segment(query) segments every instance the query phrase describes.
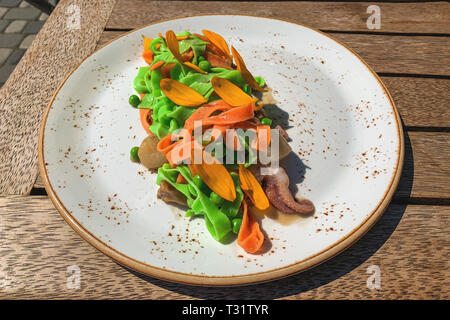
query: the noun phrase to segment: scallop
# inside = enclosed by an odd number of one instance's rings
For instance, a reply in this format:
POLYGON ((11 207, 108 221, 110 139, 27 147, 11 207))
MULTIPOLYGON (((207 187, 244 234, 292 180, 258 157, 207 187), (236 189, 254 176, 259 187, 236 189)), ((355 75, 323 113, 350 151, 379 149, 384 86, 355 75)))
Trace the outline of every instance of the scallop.
POLYGON ((138 153, 139 159, 142 164, 149 169, 156 169, 160 167, 167 162, 166 156, 157 150, 157 145, 159 141, 156 136, 152 134, 145 138, 142 142, 139 148, 138 153))

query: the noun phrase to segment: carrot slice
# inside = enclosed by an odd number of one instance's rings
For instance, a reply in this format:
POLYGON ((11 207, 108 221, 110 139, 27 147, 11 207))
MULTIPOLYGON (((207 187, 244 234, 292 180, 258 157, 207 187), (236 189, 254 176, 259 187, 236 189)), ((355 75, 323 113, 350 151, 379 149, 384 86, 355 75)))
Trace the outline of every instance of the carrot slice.
MULTIPOLYGON (((254 115, 253 110, 253 104, 252 103, 239 107, 235 107, 216 116, 209 117, 204 119, 196 119, 202 121, 202 126, 217 125, 229 125, 244 121, 253 118, 254 115)), ((194 129, 194 125, 193 121, 188 123, 189 127, 185 125, 185 129, 190 132, 194 129)))
POLYGON ((230 81, 226 79, 218 77, 212 77, 211 82, 212 86, 216 93, 225 101, 229 104, 233 106, 241 106, 245 104, 251 103, 257 100, 248 95, 237 86, 230 81))
POLYGON ((188 129, 189 128, 194 128, 194 122, 196 121, 203 120, 207 119, 210 115, 217 111, 221 111, 228 110, 232 108, 232 106, 228 105, 225 101, 221 100, 218 100, 211 103, 207 104, 204 105, 199 108, 185 121, 184 128, 188 129))
POLYGON ((177 104, 181 106, 194 107, 198 106, 207 102, 205 98, 195 90, 184 84, 175 80, 169 78, 165 78, 160 81, 160 87, 164 94, 172 101, 177 104))
POLYGON ((147 52, 144 52, 142 55, 143 58, 146 63, 150 65, 153 61, 153 52, 151 51, 147 52))
POLYGON ((248 211, 248 207, 245 198, 243 204, 244 209, 243 218, 238 236, 238 245, 242 247, 245 251, 252 254, 258 252, 261 248, 264 242, 264 236, 260 229, 258 222, 255 219, 248 211))
POLYGON ((207 152, 203 151, 203 158, 201 164, 197 164, 193 163, 191 165, 195 172, 197 172, 201 178, 209 188, 215 192, 221 197, 229 201, 234 201, 236 198, 236 193, 235 188, 232 177, 225 167, 215 158, 207 152))
POLYGON ((250 85, 250 87, 256 90, 261 92, 266 91, 265 89, 261 88, 259 84, 256 81, 253 76, 248 70, 242 58, 235 48, 232 45, 231 49, 238 69, 246 83, 250 85))
POLYGON ((151 66, 150 69, 153 70, 157 69, 158 68, 164 64, 166 62, 163 60, 159 61, 158 61, 151 66))
POLYGON ((179 173, 176 180, 176 183, 187 183, 186 179, 179 173))
POLYGON ((252 145, 252 147, 258 150, 264 151, 267 149, 271 142, 271 130, 270 126, 266 125, 257 125, 256 128, 257 139, 252 145))
POLYGON ((152 110, 150 109, 145 109, 141 108, 140 110, 139 108, 140 117, 140 121, 143 128, 144 128, 148 135, 151 135, 152 133, 149 128, 151 124, 151 120, 150 115, 152 110))
POLYGON ((176 63, 169 63, 166 65, 161 67, 161 73, 163 78, 170 78, 170 72, 173 67, 175 67, 176 63))
POLYGON ((181 55, 185 61, 189 61, 193 59, 194 55, 194 53, 192 49, 189 50, 185 52, 181 55))
POLYGON ((205 59, 210 63, 212 67, 217 67, 224 68, 230 70, 234 70, 227 64, 226 60, 219 56, 211 52, 206 51, 204 54, 205 59))
POLYGON ((255 206, 257 208, 261 210, 265 210, 270 206, 269 201, 262 188, 260 184, 249 169, 244 166, 245 165, 239 164, 239 172, 240 184, 242 189, 246 194, 255 206))

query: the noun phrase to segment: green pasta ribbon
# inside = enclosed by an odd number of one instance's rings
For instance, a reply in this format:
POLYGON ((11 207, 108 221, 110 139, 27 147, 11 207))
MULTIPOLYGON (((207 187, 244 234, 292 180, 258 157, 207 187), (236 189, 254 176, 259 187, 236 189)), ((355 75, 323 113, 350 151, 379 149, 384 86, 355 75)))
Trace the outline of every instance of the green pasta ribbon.
POLYGON ((231 219, 237 216, 243 199, 243 193, 239 186, 239 177, 234 173, 233 179, 236 189, 236 200, 232 202, 223 199, 223 204, 217 205, 210 197, 212 191, 201 188, 195 183, 189 169, 186 165, 181 165, 171 169, 170 164, 164 164, 158 171, 157 184, 159 185, 162 180, 166 181, 179 191, 185 195, 187 199, 187 203, 190 209, 187 211, 186 216, 203 215, 205 219, 205 223, 208 231, 215 240, 220 242, 225 238, 232 229, 231 219), (184 177, 187 183, 177 183, 176 180, 179 172, 184 177))

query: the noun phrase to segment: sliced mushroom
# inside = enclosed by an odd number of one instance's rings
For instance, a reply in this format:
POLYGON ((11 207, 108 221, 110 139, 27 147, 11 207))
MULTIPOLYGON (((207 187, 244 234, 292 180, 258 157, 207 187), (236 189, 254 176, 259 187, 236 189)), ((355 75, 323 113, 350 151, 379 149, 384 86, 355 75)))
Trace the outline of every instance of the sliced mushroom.
POLYGON ((187 204, 187 200, 185 196, 171 185, 171 184, 166 181, 162 180, 160 184, 160 188, 158 189, 157 196, 160 200, 161 199, 167 203, 175 203, 186 206, 187 204))
POLYGON ((139 159, 142 164, 149 169, 156 169, 162 166, 167 160, 164 154, 160 153, 157 149, 157 145, 159 141, 157 137, 152 134, 145 138, 142 142, 139 148, 138 153, 139 159))

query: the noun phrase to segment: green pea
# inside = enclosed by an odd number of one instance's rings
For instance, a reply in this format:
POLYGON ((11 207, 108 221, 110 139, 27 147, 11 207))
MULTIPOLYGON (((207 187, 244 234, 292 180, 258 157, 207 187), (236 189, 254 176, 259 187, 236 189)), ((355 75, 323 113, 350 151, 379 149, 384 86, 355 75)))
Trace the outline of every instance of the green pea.
POLYGON ((265 125, 269 125, 270 126, 272 124, 272 120, 268 118, 264 118, 261 120, 261 124, 265 125))
POLYGON ((141 102, 138 96, 136 95, 131 95, 128 100, 130 105, 136 108, 140 103, 141 102))
POLYGON ((262 77, 258 76, 256 76, 255 79, 256 82, 262 87, 265 85, 265 81, 262 77))
POLYGON ((130 156, 131 160, 135 162, 139 162, 140 160, 138 154, 139 147, 135 146, 136 147, 131 148, 130 152, 130 156))
POLYGON ((206 59, 205 60, 204 56, 199 56, 198 59, 200 61, 205 61, 206 59))
POLYGON ((200 69, 201 69, 207 72, 210 70, 211 66, 210 62, 205 60, 204 61, 200 61, 198 65, 200 69))
POLYGON ((234 218, 232 221, 232 229, 233 233, 238 234, 242 223, 242 219, 240 218, 234 218))
POLYGON ((223 202, 224 199, 221 197, 216 193, 212 191, 210 194, 210 199, 214 204, 219 205, 223 202))

